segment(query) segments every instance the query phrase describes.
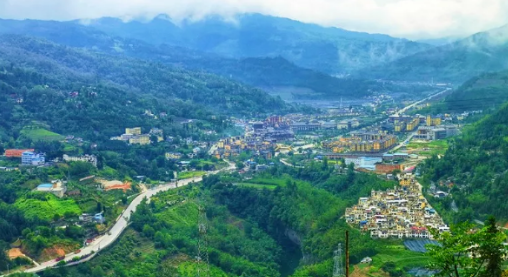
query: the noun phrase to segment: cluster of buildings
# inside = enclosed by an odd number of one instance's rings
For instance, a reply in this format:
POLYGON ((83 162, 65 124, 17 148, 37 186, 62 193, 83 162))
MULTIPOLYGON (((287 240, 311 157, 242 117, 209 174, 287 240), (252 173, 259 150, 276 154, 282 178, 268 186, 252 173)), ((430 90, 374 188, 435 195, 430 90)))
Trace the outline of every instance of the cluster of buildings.
POLYGON ((95 222, 93 223, 103 224, 105 221, 105 217, 104 217, 102 212, 94 215, 85 213, 79 216, 79 220, 82 222, 88 223, 95 222))
POLYGON ((257 137, 253 137, 247 136, 244 137, 238 136, 234 137, 231 137, 219 140, 216 144, 212 149, 212 155, 219 159, 237 156, 241 153, 245 151, 253 151, 255 155, 263 156, 266 159, 271 159, 274 153, 275 145, 272 141, 264 140, 257 137))
POLYGON ((387 124, 383 125, 383 130, 390 131, 395 133, 408 132, 417 132, 413 138, 425 140, 433 140, 442 139, 460 134, 458 127, 452 124, 451 123, 454 117, 448 114, 433 116, 429 115, 425 116, 421 115, 411 116, 394 114, 390 116, 387 124))
POLYGON ((125 129, 125 133, 121 135, 116 137, 112 137, 111 140, 117 140, 124 141, 130 144, 132 144, 147 145, 151 143, 151 139, 149 139, 153 136, 157 136, 157 141, 159 142, 164 140, 163 133, 162 129, 152 128, 148 134, 142 134, 142 132, 141 127, 135 127, 133 128, 127 128, 125 129))
POLYGON ((94 155, 90 155, 86 154, 82 156, 70 156, 66 154, 64 154, 62 158, 64 161, 69 162, 74 162, 78 161, 82 162, 86 162, 91 164, 95 167, 97 167, 97 157, 94 155))
POLYGON ((294 132, 292 128, 292 124, 290 120, 281 116, 272 116, 263 121, 252 122, 245 126, 246 130, 245 135, 225 138, 218 141, 212 148, 210 154, 218 158, 227 158, 231 156, 236 156, 245 151, 251 151, 255 155, 262 156, 267 159, 271 159, 280 142, 286 141, 290 141, 294 139, 294 132))
POLYGON ((353 132, 350 137, 342 137, 334 141, 324 142, 323 145, 326 148, 333 151, 335 153, 350 152, 373 153, 377 153, 388 150, 394 146, 397 142, 397 137, 386 132, 378 131, 380 132, 353 132))
POLYGON ((35 149, 8 149, 4 152, 5 157, 12 158, 21 158, 21 165, 26 166, 39 166, 44 165, 46 161, 45 154, 43 153, 37 153, 36 154, 35 149))
POLYGON ((364 197, 360 198, 358 204, 350 208, 347 208, 345 214, 346 222, 359 227, 362 231, 369 232, 372 238, 396 238, 400 239, 407 238, 423 238, 432 239, 432 235, 429 231, 429 227, 437 229, 440 231, 449 231, 449 227, 444 223, 442 219, 437 213, 429 204, 421 192, 420 187, 411 174, 404 174, 399 177, 400 185, 386 191, 378 191, 372 190, 370 197, 364 197))
POLYGON ((416 130, 420 125, 427 126, 437 126, 441 125, 443 121, 443 117, 441 115, 435 116, 427 115, 429 116, 417 115, 413 116, 405 115, 393 114, 388 119, 388 124, 383 127, 386 129, 397 133, 404 132, 412 132, 416 130))
POLYGON ((360 122, 359 120, 354 118, 355 119, 348 119, 340 121, 337 125, 337 127, 339 130, 346 129, 358 128, 360 124, 360 122))
POLYGON ((312 120, 310 121, 293 121, 291 124, 291 130, 295 133, 301 133, 312 132, 322 130, 338 130, 351 129, 356 128, 360 126, 360 120, 354 118, 352 119, 347 119, 336 122, 335 120, 325 121, 312 120))

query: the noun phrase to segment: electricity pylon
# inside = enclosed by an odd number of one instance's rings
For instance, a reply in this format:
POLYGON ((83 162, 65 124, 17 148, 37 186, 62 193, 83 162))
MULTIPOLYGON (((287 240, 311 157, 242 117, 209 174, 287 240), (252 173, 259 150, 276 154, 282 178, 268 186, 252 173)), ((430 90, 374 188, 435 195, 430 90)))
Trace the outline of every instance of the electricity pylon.
POLYGON ((210 277, 210 270, 208 250, 208 236, 207 238, 208 223, 205 208, 201 199, 199 196, 198 201, 198 220, 197 224, 198 228, 198 241, 197 272, 197 277, 210 277))
POLYGON ((343 264, 342 247, 340 243, 339 242, 337 250, 334 251, 334 260, 333 277, 345 277, 345 273, 343 264))

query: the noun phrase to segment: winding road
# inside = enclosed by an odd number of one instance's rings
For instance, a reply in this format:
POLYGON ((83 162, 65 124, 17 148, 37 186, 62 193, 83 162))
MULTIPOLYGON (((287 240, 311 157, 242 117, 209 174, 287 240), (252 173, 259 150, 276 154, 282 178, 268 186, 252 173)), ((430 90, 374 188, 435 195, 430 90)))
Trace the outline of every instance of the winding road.
MULTIPOLYGON (((128 225, 131 213, 135 211, 137 207, 142 201, 145 198, 149 199, 158 193, 179 187, 188 185, 188 184, 201 181, 203 177, 196 177, 165 184, 155 188, 144 191, 136 197, 122 213, 108 233, 95 239, 92 243, 80 249, 81 250, 79 254, 72 253, 65 256, 65 262, 72 262, 72 259, 77 256, 80 257, 85 255, 99 252, 116 241, 128 225)), ((56 266, 58 262, 51 260, 24 271, 25 273, 31 273, 39 272, 52 267, 56 266)), ((229 166, 217 171, 208 172, 207 175, 216 174, 223 171, 231 171, 236 169, 235 164, 228 161, 229 166)), ((85 262, 90 259, 86 259, 80 262, 85 262)))

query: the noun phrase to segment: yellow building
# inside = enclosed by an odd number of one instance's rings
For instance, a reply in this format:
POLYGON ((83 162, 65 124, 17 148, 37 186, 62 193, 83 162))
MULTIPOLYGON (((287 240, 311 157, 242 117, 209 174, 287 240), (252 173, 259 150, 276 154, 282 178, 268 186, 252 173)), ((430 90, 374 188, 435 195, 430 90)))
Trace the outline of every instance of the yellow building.
POLYGON ((169 160, 176 160, 181 158, 183 156, 179 153, 171 153, 167 152, 166 154, 165 152, 165 158, 169 160))
POLYGON ((415 129, 419 124, 419 118, 415 117, 413 120, 406 125, 406 131, 410 132, 411 131, 415 130, 415 129))
POLYGON ((436 126, 441 125, 442 121, 441 122, 441 117, 440 119, 439 117, 433 118, 429 115, 428 114, 426 121, 426 125, 429 126, 436 126))
POLYGON ((406 127, 402 124, 404 123, 399 122, 395 124, 394 127, 394 131, 397 132, 402 132, 404 127, 406 127))
POLYGON ((224 142, 225 141, 221 140, 219 142, 218 140, 217 147, 220 148, 224 148, 224 142))
POLYGON ((135 136, 129 139, 129 144, 136 144, 145 145, 150 144, 150 137, 147 135, 137 135, 139 136, 135 136))
POLYGON ((132 135, 141 135, 141 127, 136 127, 134 128, 126 128, 125 130, 125 134, 132 135))

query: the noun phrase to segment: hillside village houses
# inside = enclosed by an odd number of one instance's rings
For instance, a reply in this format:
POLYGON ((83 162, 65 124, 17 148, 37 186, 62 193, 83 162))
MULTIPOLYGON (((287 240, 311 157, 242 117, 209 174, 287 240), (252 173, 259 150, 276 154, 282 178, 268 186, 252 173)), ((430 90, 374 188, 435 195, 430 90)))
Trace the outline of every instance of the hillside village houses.
POLYGON ((97 157, 94 155, 86 155, 88 154, 81 156, 70 156, 66 154, 64 154, 62 159, 67 162, 72 161, 78 161, 90 163, 95 167, 97 167, 97 157))
POLYGON ((370 197, 361 197, 357 205, 346 209, 345 216, 347 223, 357 226, 363 231, 370 232, 371 237, 384 239, 387 238, 427 238, 432 239, 432 236, 428 229, 429 227, 437 229, 440 231, 449 231, 449 227, 444 223, 442 219, 426 200, 420 190, 420 186, 410 174, 406 174, 399 177, 400 185, 386 191, 378 191, 372 190, 370 197))
POLYGON ((44 165, 45 163, 45 154, 43 153, 37 153, 30 151, 26 151, 22 153, 21 160, 23 166, 37 166, 44 165))
POLYGON ((37 186, 36 190, 40 192, 44 192, 51 193, 60 198, 62 198, 64 195, 67 189, 66 187, 61 180, 54 180, 50 182, 52 183, 47 183, 37 186))
POLYGON ((164 140, 163 133, 162 129, 152 128, 148 134, 142 134, 142 132, 141 127, 135 127, 133 128, 127 128, 125 129, 125 133, 117 137, 112 137, 111 140, 117 140, 124 141, 130 144, 132 144, 147 145, 151 143, 151 136, 155 136, 157 137, 157 141, 159 142, 164 140))

